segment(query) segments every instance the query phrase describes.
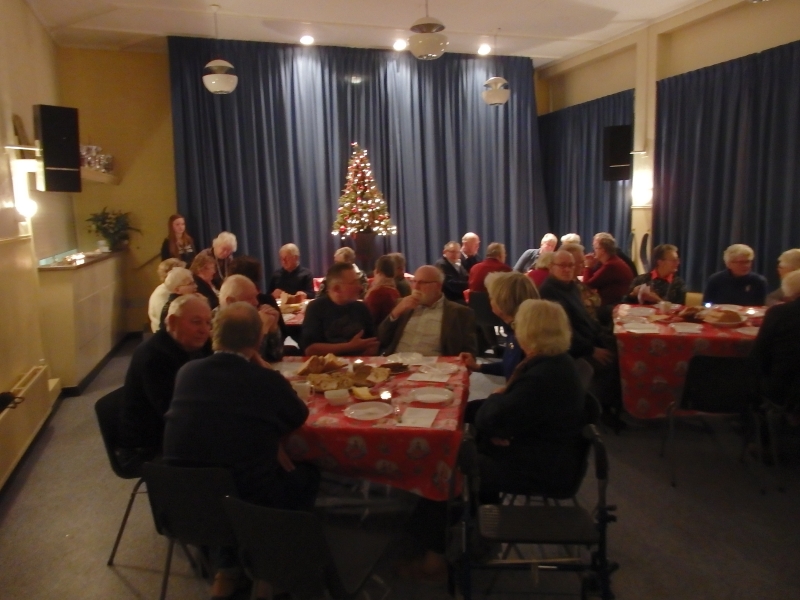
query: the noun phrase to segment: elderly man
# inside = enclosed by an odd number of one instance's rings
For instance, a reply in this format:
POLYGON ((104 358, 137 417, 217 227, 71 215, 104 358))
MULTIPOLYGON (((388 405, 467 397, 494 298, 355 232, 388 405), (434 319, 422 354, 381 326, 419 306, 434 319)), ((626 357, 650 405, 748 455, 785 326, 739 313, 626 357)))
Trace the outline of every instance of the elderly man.
POLYGON ((628 291, 635 276, 635 272, 618 256, 618 250, 613 236, 604 233, 596 235, 593 241, 594 255, 586 255, 584 264, 583 281, 589 287, 597 290, 603 305, 614 305, 620 303, 628 291))
POLYGON ((671 244, 662 244, 655 248, 652 255, 653 271, 637 276, 633 281, 625 301, 632 303, 655 303, 666 301, 677 304, 684 304, 687 292, 685 283, 676 273, 680 264, 677 247, 671 244))
POLYGON ((197 255, 208 255, 215 259, 217 267, 213 282, 214 287, 218 289, 224 279, 228 274, 228 269, 233 259, 232 255, 237 250, 237 240, 235 235, 227 231, 223 231, 213 240, 211 248, 202 251, 197 255))
POLYGON ((494 272, 509 272, 513 270, 505 263, 506 257, 506 250, 504 245, 498 242, 494 242, 488 245, 486 259, 475 265, 469 272, 469 279, 468 286, 471 291, 482 292, 486 292, 485 279, 488 274, 494 272))
POLYGON ((375 335, 372 317, 366 305, 358 300, 361 293, 361 285, 359 277, 353 266, 347 263, 336 263, 327 271, 328 292, 327 296, 315 299, 307 307, 302 329, 302 341, 301 346, 306 356, 332 354, 338 355, 376 355, 378 348, 378 341, 375 335))
POLYGON ((544 252, 552 252, 555 250, 558 240, 556 236, 551 233, 546 233, 541 240, 539 248, 526 250, 520 257, 514 267, 514 270, 523 273, 527 273, 534 265, 540 254, 544 252))
MULTIPOLYGON (((800 249, 795 248, 785 251, 779 256, 777 269, 781 282, 789 273, 800 270, 800 249)), ((772 306, 785 300, 782 286, 779 286, 778 289, 768 294, 765 303, 768 306, 772 306)))
POLYGON ((581 244, 581 238, 579 234, 575 233, 567 233, 560 238, 561 245, 570 244, 581 244))
POLYGON ((300 250, 293 242, 280 247, 279 254, 281 267, 273 273, 268 286, 268 291, 275 299, 280 298, 282 293, 299 296, 302 301, 314 295, 313 275, 309 269, 300 266, 300 250))
POLYGON ((478 252, 480 245, 480 238, 476 233, 468 232, 462 236, 461 249, 461 264, 468 273, 470 272, 473 266, 482 260, 478 252))
POLYGON ((469 275, 461 264, 461 247, 459 243, 455 241, 450 241, 443 247, 443 257, 435 262, 435 266, 441 270, 444 276, 443 291, 446 298, 451 301, 463 304, 465 301, 463 293, 468 287, 469 275))
POLYGON ((439 269, 431 265, 425 265, 416 270, 413 284, 414 290, 411 295, 401 300, 379 326, 379 338, 386 354, 411 351, 420 353, 427 356, 456 356, 465 351, 474 355, 477 351, 475 317, 472 310, 446 299, 442 291, 444 276, 439 269))
POLYGON ((160 452, 164 424, 163 417, 170 405, 176 375, 179 369, 193 358, 206 356, 211 352, 208 346, 211 324, 211 310, 206 299, 198 295, 190 294, 176 298, 170 306, 166 319, 166 327, 159 330, 150 338, 137 347, 131 360, 125 380, 123 405, 120 418, 118 455, 122 463, 132 466, 151 460, 160 452))
POLYGON ((224 281, 220 289, 219 304, 221 309, 237 302, 244 302, 258 309, 263 337, 258 356, 269 362, 282 360, 283 355, 283 343, 285 336, 282 332, 281 326, 282 316, 275 306, 267 304, 259 305, 259 294, 256 286, 250 278, 240 274, 232 274, 224 281))
POLYGON ((764 277, 751 271, 754 255, 754 251, 749 246, 742 244, 735 244, 728 247, 722 255, 727 269, 718 272, 709 277, 703 295, 703 303, 740 305, 745 306, 759 306, 764 305, 767 292, 767 283, 764 277))

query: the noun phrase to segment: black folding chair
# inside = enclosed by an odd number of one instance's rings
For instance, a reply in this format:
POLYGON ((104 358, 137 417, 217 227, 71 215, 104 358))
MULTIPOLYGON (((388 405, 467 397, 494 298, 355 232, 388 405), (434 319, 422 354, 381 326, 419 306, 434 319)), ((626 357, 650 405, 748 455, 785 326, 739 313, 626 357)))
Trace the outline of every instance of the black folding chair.
MULTIPOLYGON (((664 457, 669 447, 674 444, 676 419, 697 418, 707 419, 710 415, 742 417, 743 430, 747 425, 745 418, 755 424, 754 409, 759 399, 756 372, 749 357, 724 357, 699 355, 691 358, 688 365, 685 384, 679 401, 671 403, 667 409, 668 426, 662 440, 660 456, 664 457), (676 415, 677 410, 699 411, 699 415, 676 415)), ((674 450, 670 454, 671 486, 676 487, 676 460, 674 450)), ((744 460, 747 440, 743 434, 740 460, 744 460)), ((759 430, 756 422, 755 430, 759 430)))
MULTIPOLYGON (((143 467, 143 475, 147 486, 156 529, 169 540, 163 575, 160 599, 165 599, 170 572, 172 556, 175 542, 198 547, 234 547, 236 543, 235 536, 226 516, 222 500, 227 496, 237 496, 233 475, 226 469, 181 467, 152 463, 146 463, 143 467)), ((199 556, 210 574, 212 569, 201 552, 199 556)))
POLYGON ((95 411, 103 443, 113 472, 122 479, 138 479, 133 488, 107 564, 112 565, 132 508, 137 493, 148 493, 145 491, 139 492, 143 482, 141 465, 126 467, 121 464, 116 453, 118 442, 119 423, 121 408, 124 398, 124 388, 120 388, 105 395, 95 402, 95 411))
POLYGON ((588 573, 582 582, 582 598, 595 588, 604 600, 611 600, 610 574, 618 567, 607 559, 607 524, 616 521, 615 507, 606 503, 609 466, 605 447, 594 425, 586 425, 582 433, 588 445, 592 448, 598 489, 596 506, 592 512, 579 506, 541 505, 482 505, 478 503, 480 480, 477 464, 477 449, 473 437, 465 435, 458 457, 458 467, 464 479, 461 517, 457 525, 451 529, 449 556, 451 560, 451 585, 457 589, 465 600, 472 599, 472 575, 474 571, 531 570, 536 578, 540 570, 588 573), (587 558, 576 552, 554 557, 532 555, 509 560, 506 554, 498 558, 487 556, 485 547, 504 543, 517 545, 526 544, 539 546, 582 547, 593 550, 587 558))
POLYGON ((326 590, 332 598, 352 598, 359 594, 370 575, 385 587, 385 583, 372 573, 392 538, 390 535, 358 528, 335 527, 323 524, 319 517, 309 512, 283 510, 259 506, 233 498, 226 498, 224 504, 227 515, 235 533, 242 565, 250 579, 268 581, 273 589, 300 598, 325 597, 326 590))

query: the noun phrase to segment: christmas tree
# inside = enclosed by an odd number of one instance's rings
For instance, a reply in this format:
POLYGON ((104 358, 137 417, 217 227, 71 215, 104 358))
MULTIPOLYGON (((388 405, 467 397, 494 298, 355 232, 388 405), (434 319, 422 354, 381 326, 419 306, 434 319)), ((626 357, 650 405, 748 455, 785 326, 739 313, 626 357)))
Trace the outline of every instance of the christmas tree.
POLYGON ((391 222, 386 203, 374 180, 370 163, 367 156, 367 151, 360 149, 357 143, 352 143, 353 151, 349 161, 345 187, 338 202, 337 217, 333 225, 332 234, 344 236, 361 232, 370 233, 376 233, 380 235, 396 234, 396 228, 391 222))

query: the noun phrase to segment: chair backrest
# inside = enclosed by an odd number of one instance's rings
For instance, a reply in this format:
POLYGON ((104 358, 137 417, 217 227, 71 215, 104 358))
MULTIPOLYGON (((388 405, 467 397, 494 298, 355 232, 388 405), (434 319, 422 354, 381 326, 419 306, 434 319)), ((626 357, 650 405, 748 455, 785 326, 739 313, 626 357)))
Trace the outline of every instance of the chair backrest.
POLYGON ((224 509, 235 534, 242 566, 252 578, 269 581, 274 588, 300 596, 321 596, 335 571, 321 520, 309 512, 283 510, 259 506, 230 497, 224 500, 224 509))
POLYGON ((143 467, 143 476, 146 483, 156 529, 161 534, 193 545, 204 546, 235 546, 235 536, 226 516, 222 500, 227 496, 236 496, 237 492, 232 475, 227 469, 182 467, 146 462, 143 467))
POLYGON ((95 411, 101 435, 109 460, 112 469, 116 475, 122 478, 129 479, 141 477, 141 468, 137 465, 133 468, 124 468, 120 463, 115 452, 118 446, 120 418, 122 406, 124 399, 124 386, 107 394, 95 402, 95 411))
POLYGON ((688 365, 686 379, 679 408, 712 413, 724 413, 739 414, 750 404, 755 404, 758 400, 758 388, 756 371, 751 359, 747 357, 724 357, 699 355, 691 358, 688 365))
POLYGON ((604 444, 595 425, 590 424, 585 426, 582 432, 583 436, 589 443, 593 453, 594 460, 595 476, 598 486, 598 508, 605 508, 606 504, 606 493, 609 477, 609 462, 607 452, 604 444))
POLYGON ((481 292, 471 291, 469 297, 469 306, 475 313, 477 324, 483 326, 505 326, 504 322, 492 312, 488 292, 481 292))
POLYGON ((581 384, 582 384, 584 391, 588 391, 594 376, 594 369, 588 361, 582 358, 575 360, 575 364, 581 384))

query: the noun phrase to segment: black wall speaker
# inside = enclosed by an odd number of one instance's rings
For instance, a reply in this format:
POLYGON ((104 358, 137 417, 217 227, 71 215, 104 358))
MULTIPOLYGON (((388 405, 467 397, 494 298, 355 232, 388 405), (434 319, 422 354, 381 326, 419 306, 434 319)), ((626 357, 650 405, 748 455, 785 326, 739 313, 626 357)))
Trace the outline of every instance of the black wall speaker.
POLYGON ((74 108, 45 105, 34 105, 34 123, 35 135, 41 150, 40 162, 37 171, 37 189, 41 191, 81 192, 78 110, 74 108))
POLYGON ((633 131, 631 125, 620 125, 604 127, 603 138, 603 180, 609 181, 631 180, 632 170, 633 131))

